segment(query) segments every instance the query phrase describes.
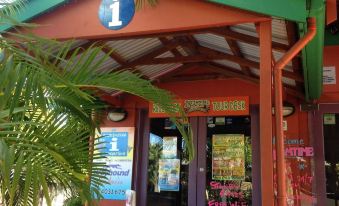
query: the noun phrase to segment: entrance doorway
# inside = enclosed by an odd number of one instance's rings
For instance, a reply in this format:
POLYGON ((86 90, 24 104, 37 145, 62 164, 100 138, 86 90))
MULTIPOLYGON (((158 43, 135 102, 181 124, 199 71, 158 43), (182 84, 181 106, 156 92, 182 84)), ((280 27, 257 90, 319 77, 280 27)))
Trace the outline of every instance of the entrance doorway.
MULTIPOLYGON (((157 205, 158 206, 207 206, 234 205, 238 206, 257 205, 253 203, 259 200, 257 197, 253 198, 255 189, 252 182, 258 182, 258 171, 253 173, 253 165, 258 168, 260 166, 253 163, 253 158, 257 158, 258 153, 253 153, 254 149, 259 145, 258 141, 253 141, 251 128, 256 124, 251 122, 256 120, 248 116, 225 116, 223 117, 191 117, 190 119, 194 135, 194 142, 196 151, 195 158, 189 165, 187 161, 187 154, 185 150, 185 143, 180 134, 173 124, 167 118, 157 118, 151 119, 150 130, 150 136, 148 174, 147 206, 157 205)), ((254 128, 254 133, 258 130, 254 128)))

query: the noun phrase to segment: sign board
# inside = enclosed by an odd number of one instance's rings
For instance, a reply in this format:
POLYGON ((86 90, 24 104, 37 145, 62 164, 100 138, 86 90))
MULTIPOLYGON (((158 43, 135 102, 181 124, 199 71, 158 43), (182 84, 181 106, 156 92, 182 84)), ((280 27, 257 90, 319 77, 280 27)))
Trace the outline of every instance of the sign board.
POLYGON ((335 85, 336 83, 336 70, 335 66, 330 66, 326 67, 323 67, 323 84, 326 85, 335 85))
POLYGON ((335 125, 336 123, 336 121, 335 114, 324 114, 324 125, 335 125))
POLYGON ((170 159, 177 158, 177 137, 173 136, 174 137, 163 137, 163 141, 162 158, 165 159, 170 159))
POLYGON ((98 14, 101 24, 108 29, 113 30, 117 30, 121 29, 129 24, 133 17, 135 12, 135 5, 134 0, 102 0, 101 4, 100 5, 98 14))
POLYGON ((220 134, 212 136, 212 180, 245 180, 245 139, 243 134, 220 134))
POLYGON ((159 191, 179 191, 180 187, 179 188, 180 182, 180 159, 160 159, 159 162, 159 178, 158 183, 159 191))
POLYGON ((100 187, 100 191, 103 196, 103 199, 112 200, 126 200, 126 191, 131 190, 132 179, 133 163, 134 137, 134 127, 122 127, 114 128, 110 127, 101 128, 101 134, 96 134, 104 137, 100 139, 100 152, 104 152, 107 153, 107 158, 105 161, 108 166, 109 166, 110 174, 108 177, 109 184, 104 185, 100 187))
MULTIPOLYGON (((230 115, 234 116, 247 115, 249 114, 249 96, 241 96, 239 97, 219 97, 211 98, 189 99, 181 99, 177 101, 177 104, 181 106, 188 116, 225 116, 230 115)), ((149 115, 151 118, 155 118, 168 117, 164 110, 157 105, 150 102, 149 109, 149 115)))

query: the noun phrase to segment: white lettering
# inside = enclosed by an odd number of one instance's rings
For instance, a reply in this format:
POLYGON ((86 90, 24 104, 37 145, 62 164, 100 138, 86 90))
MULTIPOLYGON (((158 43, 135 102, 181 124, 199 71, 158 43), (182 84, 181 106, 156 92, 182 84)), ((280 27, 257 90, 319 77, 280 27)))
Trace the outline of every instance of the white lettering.
POLYGON ((113 0, 114 3, 110 5, 110 7, 112 10, 112 20, 113 21, 109 22, 109 27, 120 26, 122 25, 122 21, 119 20, 120 14, 120 4, 119 0, 113 0))

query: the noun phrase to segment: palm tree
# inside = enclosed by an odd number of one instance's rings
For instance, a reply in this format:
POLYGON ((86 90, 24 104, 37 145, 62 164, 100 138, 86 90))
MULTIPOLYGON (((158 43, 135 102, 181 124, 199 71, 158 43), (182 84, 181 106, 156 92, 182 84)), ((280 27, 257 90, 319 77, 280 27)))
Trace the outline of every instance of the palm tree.
MULTIPOLYGON (((45 39, 35 36, 21 35, 17 33, 7 33, 5 37, 0 38, 0 169, 0 205, 11 206, 38 206, 42 195, 49 206, 51 203, 51 194, 53 190, 62 190, 70 196, 79 196, 83 201, 87 201, 92 204, 92 197, 100 198, 99 186, 106 182, 105 176, 108 172, 105 165, 91 160, 105 158, 105 154, 100 153, 93 145, 92 139, 94 132, 99 126, 100 114, 106 107, 105 103, 100 100, 98 93, 104 90, 114 90, 126 92, 156 103, 170 115, 188 144, 191 160, 193 157, 192 136, 190 128, 182 125, 178 118, 174 117, 179 109, 173 104, 174 96, 168 92, 155 87, 148 81, 142 79, 137 75, 126 71, 122 72, 98 71, 109 56, 98 56, 101 48, 95 44, 80 54, 79 50, 75 50, 69 59, 65 59, 74 46, 74 42, 59 42, 45 39)), ((7 4, 0 12, 2 18, 24 7, 24 0, 18 0, 13 4, 7 4)), ((183 114, 181 118, 186 118, 183 114)))

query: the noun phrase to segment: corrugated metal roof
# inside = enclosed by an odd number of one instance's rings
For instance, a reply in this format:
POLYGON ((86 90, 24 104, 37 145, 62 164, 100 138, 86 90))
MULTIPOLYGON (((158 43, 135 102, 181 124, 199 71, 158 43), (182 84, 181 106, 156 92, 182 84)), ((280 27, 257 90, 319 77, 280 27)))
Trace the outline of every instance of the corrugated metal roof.
POLYGON ((131 61, 136 59, 140 57, 153 50, 162 46, 162 44, 160 40, 156 38, 147 38, 143 39, 139 39, 119 40, 106 42, 108 46, 114 49, 114 51, 120 55, 125 59, 131 61))
MULTIPOLYGON (((107 42, 106 45, 113 49, 115 53, 122 57, 127 63, 131 62, 151 52, 164 46, 162 42, 157 38, 145 38, 143 39, 113 40, 107 42)), ((200 46, 205 47, 220 52, 233 55, 233 54, 227 42, 223 36, 210 33, 202 33, 200 34, 194 34, 193 36, 200 46)), ((153 62, 148 62, 150 65, 135 66, 137 72, 151 80, 156 79, 173 70, 183 65, 182 63, 161 64, 151 65, 153 62)), ((285 21, 274 18, 272 26, 272 41, 287 45, 287 35, 285 21)), ((258 45, 249 44, 241 41, 236 41, 244 58, 250 60, 255 61, 259 63, 260 53, 260 49, 258 45)), ((242 24, 230 27, 233 30, 251 36, 258 37, 254 23, 242 24)), ((241 71, 241 66, 237 63, 226 60, 212 60, 214 63, 229 67, 233 69, 241 71)), ((111 59, 104 63, 100 71, 108 71, 121 66, 115 60, 111 59)), ((183 47, 185 45, 174 48, 184 57, 190 57, 191 52, 185 50, 187 45, 183 47)), ((154 58, 167 58, 176 57, 173 52, 173 49, 159 55, 154 58)), ((283 77, 283 82, 288 85, 295 86, 296 84, 294 79, 283 77)), ((280 59, 285 54, 280 51, 273 50, 273 54, 276 61, 280 59)), ((250 71, 256 76, 260 75, 259 69, 255 68, 250 68, 250 71)), ((285 70, 293 71, 291 62, 286 66, 285 70)), ((176 41, 176 38, 170 37, 166 37, 168 41, 176 41)), ((104 53, 100 53, 97 58, 103 57, 104 53)), ((189 49, 195 49, 188 46, 189 49)), ((87 43, 83 41, 79 43, 87 43)), ((111 93, 115 93, 115 91, 111 91, 111 93)))
POLYGON ((208 33, 206 34, 198 34, 194 35, 194 37, 198 42, 201 46, 207 47, 218 51, 230 54, 232 54, 232 53, 224 37, 217 35, 208 33))
MULTIPOLYGON (((276 42, 284 44, 288 44, 287 34, 285 22, 284 20, 277 19, 273 19, 272 22, 272 39, 275 43, 276 42)), ((231 29, 240 33, 246 34, 251 36, 258 37, 258 33, 256 32, 256 28, 254 24, 252 23, 247 23, 245 24, 240 24, 232 26, 231 29)))
POLYGON ((160 64, 158 65, 153 65, 139 66, 137 67, 141 74, 145 75, 146 76, 150 79, 155 79, 153 78, 158 77, 165 73, 174 69, 177 68, 183 64, 160 64))

